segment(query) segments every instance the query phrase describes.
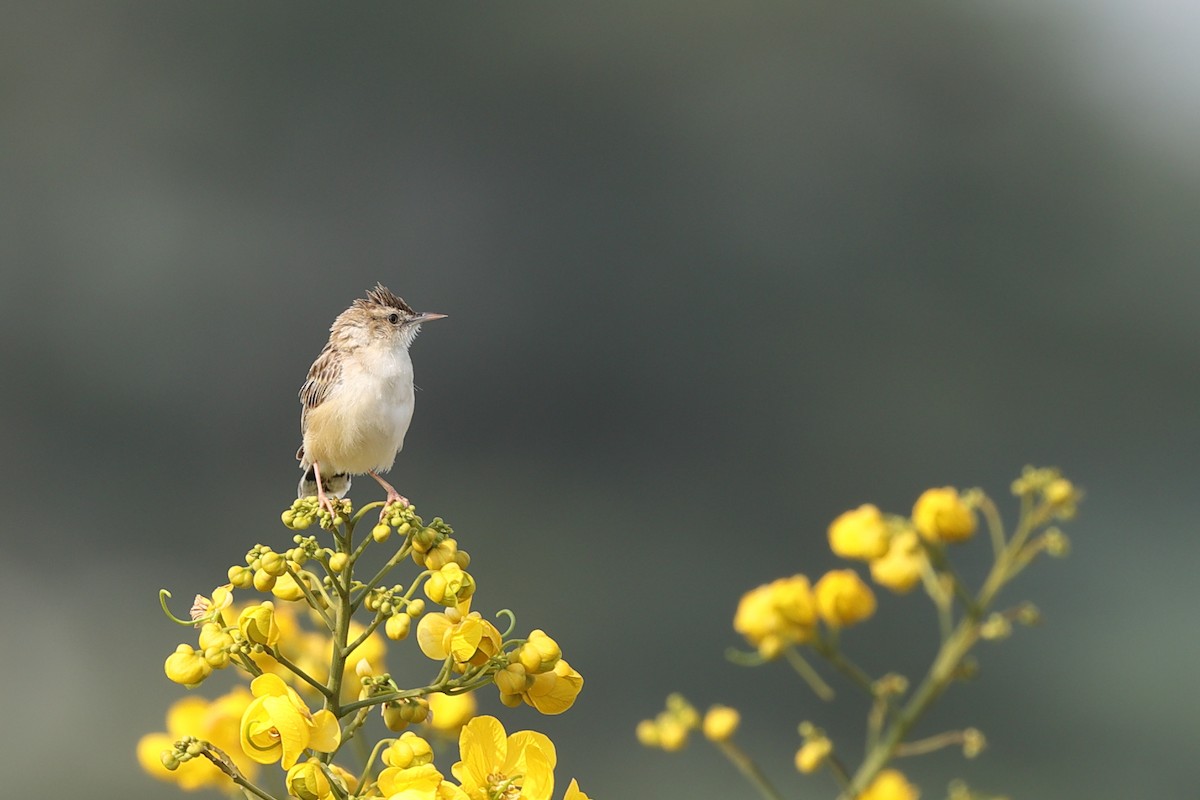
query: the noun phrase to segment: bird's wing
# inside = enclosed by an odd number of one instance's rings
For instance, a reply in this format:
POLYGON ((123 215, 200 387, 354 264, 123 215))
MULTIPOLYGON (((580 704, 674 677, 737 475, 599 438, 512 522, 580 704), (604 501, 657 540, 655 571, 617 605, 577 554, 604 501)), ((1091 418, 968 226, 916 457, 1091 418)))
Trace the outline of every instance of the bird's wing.
POLYGON ((340 378, 341 362, 332 343, 328 343, 311 366, 306 380, 298 394, 302 406, 301 425, 302 432, 306 430, 308 413, 325 401, 340 378))

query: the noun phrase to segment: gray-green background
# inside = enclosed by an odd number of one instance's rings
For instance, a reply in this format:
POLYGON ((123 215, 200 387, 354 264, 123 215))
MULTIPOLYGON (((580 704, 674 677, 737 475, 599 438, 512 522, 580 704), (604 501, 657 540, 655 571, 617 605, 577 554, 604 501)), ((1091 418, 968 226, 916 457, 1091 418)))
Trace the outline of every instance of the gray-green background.
MULTIPOLYGON (((746 589, 780 575, 831 568, 824 527, 841 510, 869 500, 900 513, 930 484, 983 485, 1001 499, 1023 463, 1058 463, 1088 491, 1070 560, 1036 564, 1007 597, 1037 602, 1048 623, 981 650, 980 680, 952 690, 922 732, 976 724, 992 746, 973 763, 949 753, 905 765, 934 799, 952 776, 1024 799, 1196 796, 1197 426, 1200 82, 1195 55, 1200 14, 1185 4, 1058 3, 643 3, 571 4, 10 3, 0 29, 0 420, 3 767, 6 796, 179 797, 137 771, 132 745, 182 692, 162 676, 161 661, 184 637, 156 609, 160 585, 186 599, 213 586, 252 542, 286 543, 277 515, 294 493, 299 385, 335 314, 377 279, 447 320, 428 327, 413 349, 421 392, 413 428, 392 477, 425 513, 446 516, 475 560, 481 611, 511 606, 523 627, 550 630, 588 682, 572 712, 549 720, 522 708, 505 717, 510 729, 536 725, 559 743, 561 783, 576 775, 595 799, 751 797, 751 790, 701 743, 674 757, 639 748, 632 731, 673 690, 743 708, 746 744, 790 797, 830 797, 833 787, 792 773, 796 721, 811 717, 854 750, 863 707, 856 699, 823 708, 781 665, 745 671, 723 661, 735 602, 746 589)), ((933 614, 918 598, 886 598, 877 620, 845 637, 871 670, 918 671, 932 644, 933 614)))

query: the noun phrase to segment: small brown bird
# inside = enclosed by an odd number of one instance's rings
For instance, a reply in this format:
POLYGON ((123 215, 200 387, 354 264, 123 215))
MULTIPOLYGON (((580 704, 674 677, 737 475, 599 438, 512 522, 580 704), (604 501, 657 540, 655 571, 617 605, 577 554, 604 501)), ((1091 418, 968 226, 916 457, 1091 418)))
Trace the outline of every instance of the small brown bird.
POLYGON ((330 339, 310 369, 300 392, 302 444, 296 455, 304 474, 298 486, 298 497, 316 495, 321 506, 333 514, 330 496, 341 498, 349 490, 353 474, 369 474, 386 490, 388 502, 408 502, 377 473, 389 470, 403 445, 414 409, 413 367, 408 350, 424 322, 445 318, 445 314, 415 312, 404 300, 379 284, 337 317, 330 329, 330 339))

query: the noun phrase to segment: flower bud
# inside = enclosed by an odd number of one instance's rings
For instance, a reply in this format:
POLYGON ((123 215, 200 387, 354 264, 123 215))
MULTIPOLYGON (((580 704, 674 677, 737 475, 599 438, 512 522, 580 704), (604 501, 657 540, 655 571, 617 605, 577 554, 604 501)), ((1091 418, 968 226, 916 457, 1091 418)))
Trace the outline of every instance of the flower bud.
POLYGON ((403 718, 402 705, 398 703, 387 703, 383 705, 382 714, 384 723, 388 730, 395 732, 403 731, 409 724, 409 721, 403 718))
POLYGON ((391 535, 392 531, 390 526, 381 522, 374 527, 371 532, 372 538, 378 543, 384 543, 391 535))
POLYGON ((520 648, 518 657, 520 662, 530 674, 539 674, 552 670, 562 655, 559 645, 541 630, 534 630, 530 634, 526 643, 520 648))
POLYGON ((509 664, 509 665, 495 674, 493 679, 502 695, 519 695, 525 692, 532 684, 532 677, 528 676, 524 667, 519 663, 509 664))
POLYGON ((897 594, 904 594, 911 590, 920 582, 925 556, 915 531, 906 529, 893 536, 885 555, 870 561, 869 567, 873 581, 897 594))
POLYGON ((329 567, 332 572, 337 573, 341 573, 345 568, 348 562, 349 556, 343 552, 337 552, 329 557, 329 567))
POLYGON ((650 747, 656 747, 660 746, 660 738, 657 725, 651 720, 643 720, 637 725, 636 732, 636 736, 638 740, 643 746, 650 747))
POLYGON ((863 504, 859 508, 842 513, 829 526, 828 537, 831 550, 840 557, 851 559, 867 560, 879 557, 886 553, 888 546, 888 529, 879 509, 871 504, 863 504))
POLYGON ((859 796, 859 800, 918 800, 920 791, 908 782, 903 774, 897 770, 888 768, 879 772, 864 792, 859 796))
POLYGON ((282 554, 272 551, 268 551, 261 556, 258 568, 276 577, 283 575, 286 571, 286 560, 282 554))
POLYGON ((406 614, 397 614, 388 618, 385 624, 385 633, 388 638, 395 641, 404 640, 409 635, 412 617, 406 614))
POLYGON ((912 519, 915 527, 923 538, 931 542, 944 542, 951 543, 964 541, 972 536, 976 529, 976 519, 973 509, 965 503, 958 491, 952 487, 927 489, 917 500, 913 510, 912 519))
POLYGON ((174 682, 182 684, 189 688, 195 687, 211 674, 212 666, 204 659, 202 654, 186 644, 180 644, 174 652, 165 661, 164 670, 167 677, 174 682))
POLYGON ((872 616, 876 607, 876 601, 872 592, 853 570, 831 570, 819 580, 814 588, 815 597, 818 610, 823 620, 832 627, 841 627, 855 624, 872 616))
POLYGON ((707 712, 703 720, 702 729, 705 737, 711 741, 718 742, 726 741, 731 738, 738 728, 740 721, 740 714, 736 709, 721 705, 714 705, 707 712))
POLYGON ((258 570, 254 572, 253 582, 254 588, 261 592, 269 592, 273 587, 276 581, 276 577, 262 570, 258 570))
POLYGON ((795 757, 795 766, 798 771, 805 774, 810 774, 816 771, 825 762, 832 751, 832 742, 824 734, 808 739, 798 750, 795 757))
POLYGON ((235 565, 230 567, 227 573, 227 577, 232 585, 238 588, 245 589, 253 585, 253 571, 244 566, 235 565))
POLYGON ((330 783, 320 766, 320 762, 311 758, 308 762, 295 764, 287 773, 285 781, 288 792, 300 800, 328 800, 334 796, 330 783))
POLYGON ((243 609, 238 620, 238 627, 246 639, 252 643, 262 645, 273 646, 277 643, 280 636, 280 630, 274 614, 274 605, 269 601, 265 601, 260 604, 243 609))
POLYGON ((419 598, 417 598, 410 601, 406 607, 406 613, 411 617, 415 618, 420 616, 424 613, 425 607, 425 601, 419 598))

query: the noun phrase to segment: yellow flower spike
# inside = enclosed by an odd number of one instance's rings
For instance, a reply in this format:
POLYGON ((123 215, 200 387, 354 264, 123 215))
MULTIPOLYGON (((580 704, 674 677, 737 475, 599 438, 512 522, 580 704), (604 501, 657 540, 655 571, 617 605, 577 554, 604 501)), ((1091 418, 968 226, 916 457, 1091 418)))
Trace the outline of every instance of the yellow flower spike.
POLYGON ((239 731, 242 749, 250 758, 265 765, 279 761, 285 770, 294 766, 303 750, 310 748, 322 752, 332 752, 340 744, 340 731, 336 717, 326 709, 312 713, 294 690, 287 686, 279 676, 269 673, 258 676, 251 684, 251 691, 255 698, 246 709, 242 717, 239 731))
POLYGON ((889 535, 887 526, 879 509, 873 504, 863 504, 856 509, 844 512, 831 523, 828 529, 828 538, 831 549, 838 556, 849 559, 868 560, 882 556, 887 551, 889 535))
POLYGON ((572 668, 565 659, 560 659, 552 671, 533 676, 532 683, 523 695, 524 701, 544 715, 556 715, 564 712, 573 705, 584 684, 584 680, 580 673, 572 668))
POLYGON ((702 729, 706 738, 715 742, 723 742, 729 740, 736 731, 740 723, 740 714, 736 709, 722 705, 713 705, 706 713, 702 725, 702 729))
POLYGON ((553 771, 557 762, 556 751, 550 739, 539 732, 523 731, 508 735, 499 720, 488 715, 471 719, 460 733, 460 761, 454 764, 451 771, 470 800, 482 800, 495 797, 519 797, 523 800, 551 800, 554 782, 553 771))
POLYGON ((165 661, 164 670, 167 677, 172 681, 190 688, 197 686, 212 673, 212 667, 205 659, 202 653, 195 650, 188 644, 180 644, 174 652, 165 661))
POLYGON ((926 490, 915 503, 912 516, 913 523, 920 535, 927 541, 952 543, 964 541, 974 534, 977 524, 974 510, 964 502, 958 491, 951 486, 926 490))
POLYGON ((293 796, 302 800, 329 800, 335 796, 330 782, 321 768, 321 763, 315 759, 311 759, 305 762, 296 764, 288 770, 285 781, 287 791, 293 796))
POLYGON ((470 693, 454 695, 440 694, 441 693, 428 696, 430 712, 428 723, 431 729, 443 735, 457 735, 461 729, 477 712, 477 702, 474 694, 470 693))
POLYGON ((275 608, 273 603, 269 601, 264 601, 256 605, 249 606, 243 609, 238 619, 238 627, 247 640, 252 643, 273 646, 277 643, 280 637, 280 629, 275 617, 275 608))
POLYGON ((747 593, 741 598, 734 618, 733 627, 766 658, 776 657, 786 644, 807 642, 813 638, 817 619, 815 603, 808 579, 801 574, 760 586, 747 593))
POLYGON ((859 800, 918 800, 920 793, 914 785, 910 784, 902 773, 894 769, 886 769, 881 771, 863 793, 859 796, 859 800))
POLYGON ((871 561, 869 565, 872 578, 876 583, 898 594, 904 594, 912 590, 920 582, 923 565, 927 562, 917 534, 914 530, 909 529, 896 534, 891 541, 887 553, 882 557, 871 561))
POLYGON ((520 649, 518 657, 520 662, 529 673, 536 674, 547 672, 552 669, 561 657, 561 649, 555 641, 541 630, 534 630, 529 635, 528 640, 520 649))
POLYGON ((842 627, 855 624, 871 617, 876 609, 876 600, 869 587, 862 581, 854 570, 830 570, 817 583, 814 590, 817 606, 822 619, 832 627, 842 627))

